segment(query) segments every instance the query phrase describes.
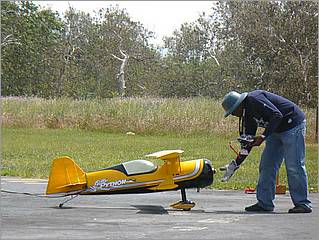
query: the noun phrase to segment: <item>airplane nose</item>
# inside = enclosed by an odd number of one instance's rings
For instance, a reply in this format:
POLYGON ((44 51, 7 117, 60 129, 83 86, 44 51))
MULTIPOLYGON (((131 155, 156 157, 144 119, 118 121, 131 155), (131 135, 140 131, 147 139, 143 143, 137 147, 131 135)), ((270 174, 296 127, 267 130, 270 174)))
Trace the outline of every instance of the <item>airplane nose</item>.
POLYGON ((205 161, 205 167, 206 169, 210 169, 210 171, 212 174, 212 175, 216 174, 216 170, 217 169, 213 168, 211 161, 207 159, 203 160, 205 161))
POLYGON ((204 160, 206 167, 208 167, 208 169, 212 169, 214 175, 216 172, 216 171, 213 167, 211 161, 207 159, 204 160))
POLYGON ((199 176, 191 181, 188 181, 183 184, 185 185, 180 184, 185 188, 203 188, 208 186, 212 184, 214 179, 215 170, 212 166, 212 165, 211 161, 207 159, 203 159, 203 168, 199 176))

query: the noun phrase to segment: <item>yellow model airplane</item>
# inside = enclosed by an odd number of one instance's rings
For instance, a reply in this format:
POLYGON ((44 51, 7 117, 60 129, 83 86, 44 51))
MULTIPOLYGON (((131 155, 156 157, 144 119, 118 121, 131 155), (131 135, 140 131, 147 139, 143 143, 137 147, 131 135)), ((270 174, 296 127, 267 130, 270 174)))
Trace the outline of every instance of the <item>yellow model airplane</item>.
POLYGON ((148 157, 152 157, 163 160, 163 164, 158 166, 151 162, 146 160, 134 160, 122 163, 108 168, 93 172, 86 173, 69 157, 62 157, 58 158, 53 161, 46 191, 46 194, 52 196, 56 195, 61 196, 71 196, 71 198, 61 203, 58 207, 62 208, 63 204, 71 200, 78 195, 99 194, 115 194, 138 193, 146 193, 173 190, 181 190, 182 200, 171 205, 171 207, 185 210, 189 210, 195 206, 194 202, 187 200, 185 188, 202 188, 213 184, 213 176, 216 172, 209 159, 199 159, 187 161, 180 161, 180 156, 184 150, 165 150, 146 155, 148 157))

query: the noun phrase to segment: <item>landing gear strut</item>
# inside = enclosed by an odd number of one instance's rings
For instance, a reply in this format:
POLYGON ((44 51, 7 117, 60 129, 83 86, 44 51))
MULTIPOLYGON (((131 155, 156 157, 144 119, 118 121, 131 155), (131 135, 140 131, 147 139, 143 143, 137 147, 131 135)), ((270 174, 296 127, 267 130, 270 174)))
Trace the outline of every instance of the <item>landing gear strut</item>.
POLYGON ((195 206, 195 203, 189 200, 187 200, 186 195, 186 193, 185 188, 181 188, 181 192, 182 200, 178 202, 174 203, 170 205, 171 207, 177 209, 181 209, 185 211, 188 211, 195 206))
POLYGON ((63 208, 63 205, 68 202, 72 200, 78 196, 80 195, 71 195, 70 198, 66 198, 64 201, 59 204, 59 208, 63 208))

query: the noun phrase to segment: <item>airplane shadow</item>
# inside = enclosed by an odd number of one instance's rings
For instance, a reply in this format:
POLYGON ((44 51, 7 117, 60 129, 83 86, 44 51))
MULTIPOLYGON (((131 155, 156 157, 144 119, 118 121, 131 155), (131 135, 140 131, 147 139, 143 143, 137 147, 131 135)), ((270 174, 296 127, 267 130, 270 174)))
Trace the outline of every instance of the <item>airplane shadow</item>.
POLYGON ((91 206, 87 206, 81 205, 83 206, 64 206, 61 208, 58 206, 51 207, 49 208, 62 210, 79 209, 100 209, 109 210, 107 209, 114 210, 124 210, 129 211, 127 210, 134 211, 139 210, 135 213, 140 214, 168 214, 168 212, 169 210, 164 208, 163 206, 155 205, 131 205, 131 207, 103 207, 91 206))
POLYGON ((169 214, 169 212, 183 212, 193 214, 203 214, 226 215, 275 215, 290 214, 287 212, 248 212, 241 210, 236 211, 220 210, 215 210, 209 211, 211 210, 197 209, 193 209, 189 211, 184 211, 179 209, 165 208, 163 206, 157 205, 131 205, 131 207, 103 207, 91 206, 87 206, 81 205, 83 206, 64 206, 61 208, 57 207, 59 206, 50 207, 50 208, 63 210, 76 209, 90 209, 119 210, 134 211, 139 210, 135 213, 138 214, 152 214, 156 215, 169 214))
POLYGON ((137 213, 138 214, 168 214, 168 210, 163 207, 164 206, 152 205, 130 205, 132 206, 139 210, 137 213))

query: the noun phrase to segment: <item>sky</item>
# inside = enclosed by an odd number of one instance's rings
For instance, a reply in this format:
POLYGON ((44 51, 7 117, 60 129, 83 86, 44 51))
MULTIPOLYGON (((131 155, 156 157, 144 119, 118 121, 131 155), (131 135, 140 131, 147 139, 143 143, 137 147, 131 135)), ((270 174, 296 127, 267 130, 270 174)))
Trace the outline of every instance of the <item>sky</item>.
POLYGON ((105 8, 110 5, 119 5, 120 8, 125 8, 133 21, 139 21, 149 30, 155 32, 155 39, 151 42, 154 44, 161 45, 163 36, 170 36, 174 30, 179 28, 182 23, 195 21, 203 11, 209 12, 215 1, 32 1, 35 3, 44 7, 48 7, 55 11, 63 12, 69 8, 69 4, 76 9, 86 12, 91 13, 95 10, 105 8))

